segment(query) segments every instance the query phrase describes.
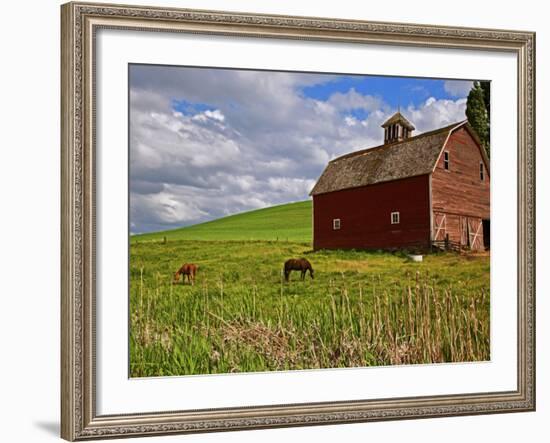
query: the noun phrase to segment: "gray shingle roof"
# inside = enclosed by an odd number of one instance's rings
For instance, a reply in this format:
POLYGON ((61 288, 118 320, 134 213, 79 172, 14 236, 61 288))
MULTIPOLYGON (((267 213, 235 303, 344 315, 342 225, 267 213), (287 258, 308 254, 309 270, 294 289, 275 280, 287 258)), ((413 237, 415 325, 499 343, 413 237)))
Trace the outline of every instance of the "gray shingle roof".
POLYGON ((337 158, 329 162, 310 194, 315 195, 362 186, 431 173, 450 132, 465 124, 467 122, 460 122, 436 130, 418 135, 399 142, 379 146, 351 153, 337 158))

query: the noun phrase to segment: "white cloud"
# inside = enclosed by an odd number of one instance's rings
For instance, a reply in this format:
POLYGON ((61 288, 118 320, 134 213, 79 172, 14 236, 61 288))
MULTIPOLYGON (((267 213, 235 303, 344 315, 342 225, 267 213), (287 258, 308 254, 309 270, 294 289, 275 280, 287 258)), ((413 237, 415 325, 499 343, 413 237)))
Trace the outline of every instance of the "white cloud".
POLYGON ((415 126, 417 131, 415 134, 432 130, 457 122, 465 120, 466 99, 451 100, 443 99, 437 99, 430 97, 422 104, 418 108, 411 107, 407 108, 406 116, 415 126))
POLYGON ((348 126, 354 126, 358 124, 357 119, 352 116, 345 116, 344 119, 345 124, 348 126))
MULTIPOLYGON (((226 117, 222 114, 220 110, 217 109, 213 111, 207 110, 202 113, 194 115, 192 118, 194 120, 204 122, 208 121, 208 119, 214 120, 220 122, 224 122, 225 118, 226 117)), ((182 116, 181 113, 180 116, 182 116)))
POLYGON ((444 90, 452 96, 455 97, 467 97, 468 94, 473 85, 472 81, 453 80, 449 80, 444 82, 444 90))
POLYGON ((315 180, 311 179, 306 179, 287 177, 270 177, 268 180, 269 187, 274 191, 278 193, 282 193, 289 197, 290 199, 295 198, 301 199, 305 195, 309 193, 315 184, 315 180))
MULTIPOLYGON (((131 72, 130 100, 131 218, 133 232, 165 229, 199 222, 229 214, 271 205, 306 199, 316 180, 330 159, 349 152, 382 143, 383 132, 380 126, 394 111, 380 98, 364 95, 351 88, 347 93, 332 94, 326 101, 309 98, 301 92, 301 87, 334 81, 334 76, 248 71, 155 67, 141 68, 131 72), (175 100, 207 105, 209 109, 193 113, 173 111, 171 104, 175 100), (359 109, 365 111, 366 118, 359 118, 349 112, 359 109)), ((431 98, 417 107, 409 107, 404 113, 418 129, 417 133, 437 128, 464 119, 465 100, 436 100, 431 98)))
POLYGON ((373 111, 379 109, 383 104, 381 99, 368 95, 363 95, 359 93, 353 88, 345 93, 336 92, 329 97, 328 103, 338 110, 348 110, 361 109, 367 111, 373 111))
POLYGON ((132 216, 138 218, 144 215, 150 223, 170 226, 175 223, 184 223, 188 221, 193 221, 201 219, 201 217, 209 215, 208 213, 198 208, 192 200, 188 201, 177 198, 177 196, 169 192, 163 191, 159 193, 146 195, 134 194, 131 197, 132 216))

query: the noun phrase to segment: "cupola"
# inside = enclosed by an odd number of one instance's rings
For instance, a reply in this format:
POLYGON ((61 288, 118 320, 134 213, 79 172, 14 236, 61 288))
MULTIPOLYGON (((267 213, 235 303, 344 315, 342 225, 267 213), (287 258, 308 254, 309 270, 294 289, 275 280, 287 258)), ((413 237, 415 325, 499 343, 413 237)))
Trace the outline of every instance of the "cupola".
POLYGON ((396 142, 401 141, 410 137, 415 128, 399 111, 394 114, 384 123, 380 126, 384 129, 384 144, 387 144, 396 142))

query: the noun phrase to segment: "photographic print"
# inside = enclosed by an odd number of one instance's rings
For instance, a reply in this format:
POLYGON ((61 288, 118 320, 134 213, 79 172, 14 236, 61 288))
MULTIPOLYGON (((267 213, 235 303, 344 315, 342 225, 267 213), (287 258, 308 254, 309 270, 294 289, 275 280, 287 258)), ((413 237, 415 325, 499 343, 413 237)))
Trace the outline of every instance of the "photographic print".
POLYGON ((526 31, 232 12, 70 2, 61 6, 61 436, 68 440, 164 435, 532 411, 535 407, 535 32, 526 31))
POLYGON ((130 377, 144 377, 490 361, 490 81, 337 74, 129 64, 129 329, 130 377))

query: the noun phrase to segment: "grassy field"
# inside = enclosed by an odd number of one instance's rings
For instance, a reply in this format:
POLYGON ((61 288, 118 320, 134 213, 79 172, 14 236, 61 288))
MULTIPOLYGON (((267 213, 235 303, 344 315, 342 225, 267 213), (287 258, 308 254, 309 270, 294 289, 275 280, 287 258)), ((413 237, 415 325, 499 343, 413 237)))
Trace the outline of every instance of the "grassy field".
MULTIPOLYGON (((308 241, 226 240, 217 239, 222 229, 209 233, 217 240, 200 240, 187 235, 203 236, 201 226, 150 236, 132 237, 130 264, 130 376, 135 377, 301 369, 488 360, 489 356, 489 256, 446 253, 426 255, 422 263, 414 263, 401 253, 353 251, 312 251, 308 241), (315 280, 299 281, 299 274, 293 273, 288 284, 281 277, 282 264, 287 258, 305 256, 315 268, 315 280), (195 285, 172 283, 173 274, 183 262, 194 262, 200 266, 195 285)), ((249 214, 257 229, 247 229, 247 216, 237 216, 222 220, 226 234, 244 229, 254 236, 268 234, 254 212, 249 214)), ((289 208, 277 207, 272 210, 289 217, 289 208)), ((293 209, 300 214, 306 204, 295 204, 293 209)), ((277 226, 277 219, 271 211, 270 223, 277 226)), ((294 235, 299 236, 300 229, 298 224, 294 235)))
POLYGON ((132 236, 132 240, 157 240, 165 237, 169 240, 270 240, 309 242, 312 236, 311 224, 312 220, 312 201, 302 201, 238 214, 218 219, 213 221, 173 230, 132 236))

